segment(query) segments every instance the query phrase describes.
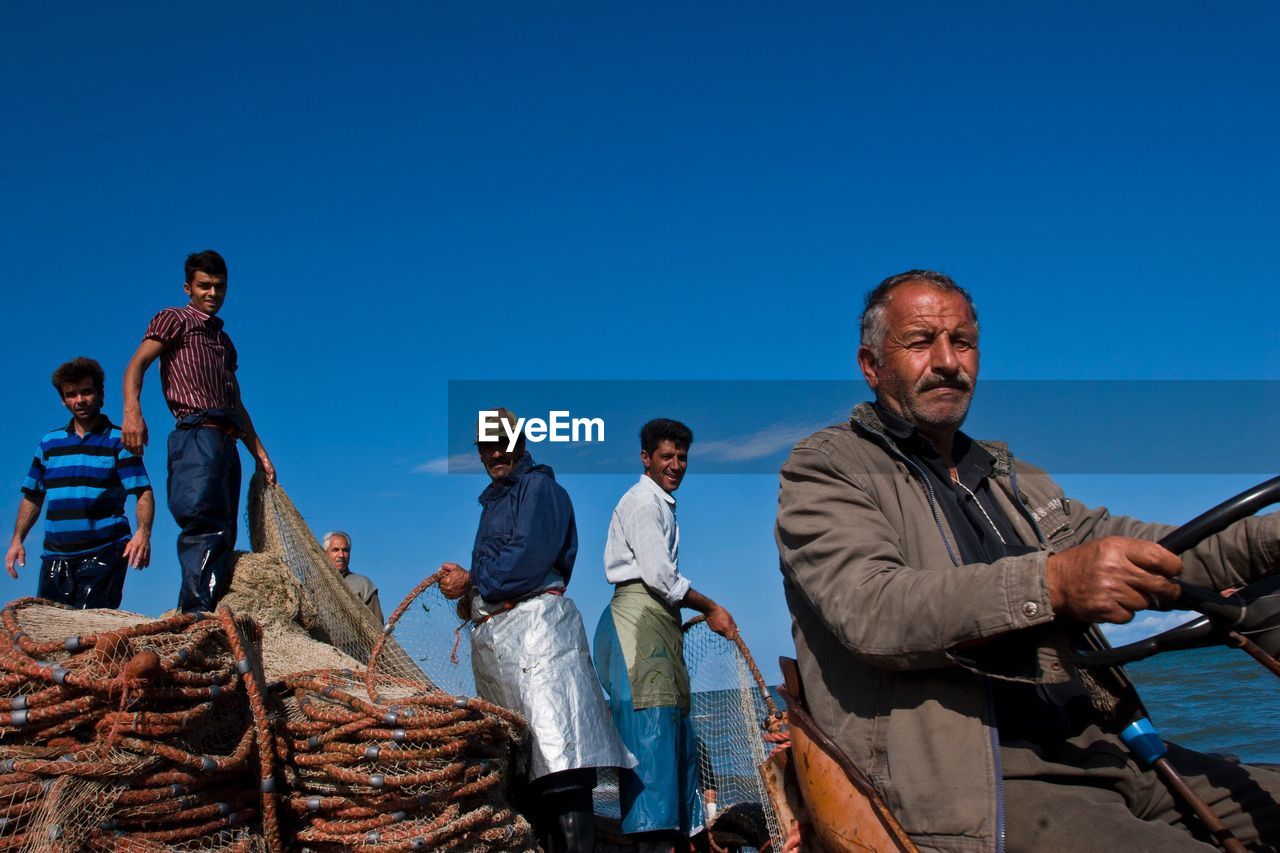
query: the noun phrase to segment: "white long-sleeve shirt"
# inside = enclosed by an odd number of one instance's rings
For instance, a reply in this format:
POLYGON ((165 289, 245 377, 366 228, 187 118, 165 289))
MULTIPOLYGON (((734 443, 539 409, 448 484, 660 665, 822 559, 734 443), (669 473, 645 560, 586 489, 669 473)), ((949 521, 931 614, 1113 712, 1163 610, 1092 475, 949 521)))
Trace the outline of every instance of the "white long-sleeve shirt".
POLYGON ((639 481, 624 494, 613 512, 604 554, 606 579, 612 584, 639 579, 672 605, 677 607, 690 588, 690 581, 681 575, 678 567, 679 531, 675 513, 676 500, 649 477, 643 474, 639 481))

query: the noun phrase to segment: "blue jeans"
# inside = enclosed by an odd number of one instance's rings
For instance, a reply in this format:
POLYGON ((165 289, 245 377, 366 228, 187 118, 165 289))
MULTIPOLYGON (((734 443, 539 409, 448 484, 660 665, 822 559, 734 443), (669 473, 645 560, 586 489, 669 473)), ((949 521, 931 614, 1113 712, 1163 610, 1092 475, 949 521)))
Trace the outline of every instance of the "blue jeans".
POLYGON ((72 557, 43 557, 37 591, 38 597, 80 609, 95 608, 119 609, 127 567, 123 553, 129 539, 124 539, 89 554, 72 557))
POLYGON ((181 530, 178 537, 178 555, 182 571, 182 581, 178 605, 183 612, 212 611, 230 586, 231 558, 235 543, 241 479, 241 467, 235 437, 222 429, 188 424, 193 417, 182 420, 168 439, 168 502, 170 511, 181 530))

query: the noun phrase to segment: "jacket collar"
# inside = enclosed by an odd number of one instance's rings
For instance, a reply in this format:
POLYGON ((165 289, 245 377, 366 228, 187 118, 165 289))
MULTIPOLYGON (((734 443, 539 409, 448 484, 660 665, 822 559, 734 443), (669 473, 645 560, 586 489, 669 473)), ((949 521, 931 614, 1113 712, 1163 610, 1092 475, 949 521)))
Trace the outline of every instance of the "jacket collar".
POLYGON ((529 453, 525 452, 516 462, 510 474, 500 480, 491 482, 482 492, 478 498, 481 504, 487 504, 497 500, 506 495, 518 482, 526 474, 536 471, 544 474, 554 480, 554 473, 550 466, 536 464, 529 453))
MULTIPOLYGON (((913 428, 904 435, 899 424, 896 429, 886 424, 870 401, 856 404, 850 415, 850 426, 854 431, 862 433, 890 446, 894 451, 906 455, 898 443, 915 432, 913 428)), ((997 476, 1009 476, 1013 470, 1013 458, 1004 442, 971 439, 977 444, 989 452, 993 458, 993 473, 997 476)))
POLYGON ((893 438, 895 442, 902 443, 909 440, 919 432, 916 425, 894 414, 885 407, 876 402, 870 404, 872 413, 876 416, 882 426, 883 430, 893 438))

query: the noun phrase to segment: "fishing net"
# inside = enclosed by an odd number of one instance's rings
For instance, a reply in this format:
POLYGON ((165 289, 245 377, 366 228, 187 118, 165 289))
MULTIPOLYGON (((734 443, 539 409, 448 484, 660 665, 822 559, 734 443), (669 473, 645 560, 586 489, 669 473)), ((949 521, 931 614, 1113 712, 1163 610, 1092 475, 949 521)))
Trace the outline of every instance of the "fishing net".
MULTIPOLYGON (((508 761, 528 735, 522 717, 474 698, 468 659, 465 680, 430 680, 391 633, 398 616, 380 626, 332 567, 302 517, 283 490, 255 477, 250 486, 249 517, 254 554, 239 554, 227 602, 250 609, 264 625, 264 668, 280 685, 275 697, 281 710, 276 749, 282 768, 290 837, 310 850, 536 850, 529 824, 507 803, 508 761)), ((400 630, 418 628, 416 612, 400 622, 400 630)), ((402 615, 416 596, 409 596, 396 613, 402 615)), ((453 644, 451 629, 441 647, 447 651, 453 644)), ((423 604, 444 599, 435 591, 423 604)), ((445 625, 433 612, 428 624, 445 625)))
POLYGON ((708 824, 718 845, 760 849, 772 840, 772 849, 781 850, 783 838, 773 807, 758 769, 764 763, 773 743, 784 741, 782 714, 741 637, 731 641, 710 630, 701 615, 685 624, 684 652, 691 688, 691 717, 698 741, 699 777, 708 824))
POLYGON ((422 580, 395 609, 388 620, 395 634, 388 636, 385 646, 374 650, 368 670, 370 674, 391 675, 385 667, 386 653, 392 640, 423 671, 430 682, 446 692, 461 695, 475 695, 475 683, 471 660, 470 643, 473 624, 459 614, 459 602, 447 600, 438 588, 438 573, 422 580))
MULTIPOLYGON (((343 579, 332 567, 316 539, 288 495, 277 485, 268 485, 260 473, 251 480, 248 505, 249 525, 253 555, 241 555, 234 571, 231 591, 225 600, 231 607, 254 608, 253 604, 233 598, 238 586, 245 591, 245 598, 267 603, 265 609, 278 611, 266 614, 256 609, 249 610, 259 622, 272 622, 287 628, 299 625, 315 638, 364 664, 384 631, 367 608, 350 590, 343 579), (292 579, 285 588, 271 586, 281 565, 292 579), (239 580, 242 562, 251 557, 254 578, 239 580), (279 606, 271 602, 278 596, 282 599, 279 606), (279 611, 294 613, 283 619, 279 611)), ((424 674, 393 638, 385 641, 381 671, 398 678, 425 681, 424 674)), ((297 672, 311 667, 299 666, 297 672)))
MULTIPOLYGON (((782 836, 758 767, 764 763, 772 744, 783 740, 783 717, 741 638, 730 642, 711 631, 699 616, 685 625, 685 658, 693 691, 691 717, 699 742, 699 774, 709 826, 720 848, 757 849, 774 842, 774 849, 781 849, 782 836)), ((434 684, 453 694, 475 694, 470 655, 471 624, 460 616, 457 602, 446 600, 437 585, 438 574, 424 579, 393 612, 388 622, 399 645, 434 684)), ((626 847, 618 826, 621 816, 617 771, 601 767, 595 795, 595 811, 601 819, 599 841, 626 847)), ((369 666, 367 691, 377 693, 373 680, 382 678, 382 649, 375 647, 369 666)))
POLYGON ((271 743, 261 670, 255 664, 259 634, 254 624, 225 610, 213 616, 180 614, 156 621, 117 611, 77 611, 31 598, 11 602, 0 614, 0 705, 9 712, 0 730, 0 848, 33 851, 56 850, 280 850, 272 750, 257 747, 271 743))

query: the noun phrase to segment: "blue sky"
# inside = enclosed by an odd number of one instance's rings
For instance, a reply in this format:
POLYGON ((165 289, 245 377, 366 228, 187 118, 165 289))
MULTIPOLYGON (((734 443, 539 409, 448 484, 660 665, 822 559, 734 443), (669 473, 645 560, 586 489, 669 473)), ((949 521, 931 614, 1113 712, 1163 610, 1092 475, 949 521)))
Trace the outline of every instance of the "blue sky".
MULTIPOLYGON (((467 562, 483 477, 434 473, 447 456, 449 380, 517 380, 848 379, 854 375, 855 320, 863 293, 884 276, 916 265, 943 269, 972 290, 982 315, 985 379, 1276 379, 1280 352, 1275 139, 1279 10, 1267 3, 876 4, 730 4, 384 4, 372 9, 330 3, 9 7, 0 41, 0 175, 7 404, 0 441, 11 488, 2 509, 15 511, 18 485, 40 432, 65 420, 47 376, 66 357, 92 354, 109 370, 107 412, 119 418, 121 372, 154 311, 180 301, 184 254, 211 246, 227 255, 232 277, 223 316, 240 352, 244 395, 289 492, 316 531, 342 526, 354 534, 353 568, 373 577, 391 603, 444 560, 467 562)), ((680 497, 683 566, 697 586, 732 609, 766 667, 790 646, 771 533, 777 479, 767 474, 698 476, 698 443, 680 497)), ((1076 498, 1153 519, 1182 520, 1253 481, 1254 476, 1066 476, 1076 498)), ((599 565, 610 510, 633 476, 576 474, 562 478, 576 503, 582 550, 572 590, 591 627, 610 594, 599 565)), ((175 528, 160 500, 153 567, 128 579, 124 606, 155 614, 176 601, 175 528)), ((708 444, 777 447, 771 423, 691 423, 708 444)), ((146 460, 160 482, 168 418, 153 369, 143 397, 154 438, 146 460)), ((1194 406, 1150 413, 1196 434, 1233 428, 1194 406)), ((35 589, 32 562, 20 582, 6 581, 11 598, 35 589)), ((1142 435, 1081 434, 1110 448, 1142 435)), ((652 411, 679 417, 656 390, 652 411)))

